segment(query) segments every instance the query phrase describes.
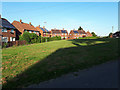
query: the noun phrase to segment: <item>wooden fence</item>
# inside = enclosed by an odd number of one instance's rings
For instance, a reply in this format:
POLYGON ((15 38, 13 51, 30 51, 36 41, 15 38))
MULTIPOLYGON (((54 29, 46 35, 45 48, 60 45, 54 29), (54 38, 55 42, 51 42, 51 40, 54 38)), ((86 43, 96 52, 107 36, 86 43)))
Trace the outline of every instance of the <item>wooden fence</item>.
MULTIPOLYGON (((15 46, 24 45, 26 44, 26 41, 25 40, 21 41, 18 40, 16 41, 7 42, 7 47, 15 46)), ((5 43, 6 42, 2 42, 2 47, 5 43)))

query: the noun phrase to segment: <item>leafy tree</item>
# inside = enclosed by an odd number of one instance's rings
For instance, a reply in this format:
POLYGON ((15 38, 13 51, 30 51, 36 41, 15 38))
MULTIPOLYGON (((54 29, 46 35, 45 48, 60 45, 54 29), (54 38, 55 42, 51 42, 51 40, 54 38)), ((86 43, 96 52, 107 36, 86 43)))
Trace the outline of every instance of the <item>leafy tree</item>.
POLYGON ((79 30, 83 30, 83 28, 81 26, 77 29, 79 30))
POLYGON ((98 36, 93 32, 91 33, 93 37, 94 37, 98 36))
POLYGON ((112 34, 113 33, 109 33, 109 38, 112 34))
POLYGON ((29 33, 30 34, 29 32, 24 32, 22 36, 23 40, 24 40, 28 43, 32 42, 31 41, 29 33))

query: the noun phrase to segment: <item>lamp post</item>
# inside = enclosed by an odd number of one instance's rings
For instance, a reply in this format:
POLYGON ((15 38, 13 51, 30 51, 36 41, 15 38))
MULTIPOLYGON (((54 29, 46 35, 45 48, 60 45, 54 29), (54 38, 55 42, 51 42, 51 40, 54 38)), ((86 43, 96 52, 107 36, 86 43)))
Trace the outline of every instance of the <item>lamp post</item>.
MULTIPOLYGON (((47 22, 44 22, 45 25, 47 22)), ((46 41, 47 43, 47 39, 46 37, 46 41)), ((47 36, 47 33, 46 34, 47 36)))

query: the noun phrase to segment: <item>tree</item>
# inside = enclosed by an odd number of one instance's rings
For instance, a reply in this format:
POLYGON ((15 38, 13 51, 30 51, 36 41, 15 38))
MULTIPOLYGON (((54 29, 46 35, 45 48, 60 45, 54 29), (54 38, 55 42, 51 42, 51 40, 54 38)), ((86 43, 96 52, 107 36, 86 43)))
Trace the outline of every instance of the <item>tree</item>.
POLYGON ((79 30, 83 30, 83 28, 81 26, 77 29, 79 30))
POLYGON ((109 38, 112 34, 113 33, 109 33, 109 38))
POLYGON ((91 33, 93 37, 94 37, 98 36, 93 32, 91 33))

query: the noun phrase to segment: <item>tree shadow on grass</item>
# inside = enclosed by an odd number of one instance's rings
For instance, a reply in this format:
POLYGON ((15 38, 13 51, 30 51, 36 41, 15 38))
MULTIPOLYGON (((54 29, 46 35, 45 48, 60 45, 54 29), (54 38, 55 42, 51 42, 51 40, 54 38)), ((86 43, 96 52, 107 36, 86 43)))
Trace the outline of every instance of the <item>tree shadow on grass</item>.
POLYGON ((77 46, 76 47, 72 47, 59 49, 53 53, 42 60, 41 60, 27 69, 26 70, 15 77, 8 81, 7 82, 7 83, 3 85, 3 88, 13 88, 18 87, 20 88, 25 87, 29 85, 39 83, 43 81, 50 80, 50 79, 58 77, 64 74, 66 74, 70 72, 78 71, 80 69, 88 68, 94 65, 96 65, 118 58, 118 50, 117 45, 118 45, 116 41, 111 39, 86 39, 82 40, 69 40, 67 41, 72 41, 73 44, 77 46), (96 44, 95 43, 97 41, 105 41, 104 43, 96 44), (87 41, 87 45, 85 46, 80 45, 79 43, 86 43, 87 41), (91 45, 91 43, 94 43, 94 44, 91 45))

